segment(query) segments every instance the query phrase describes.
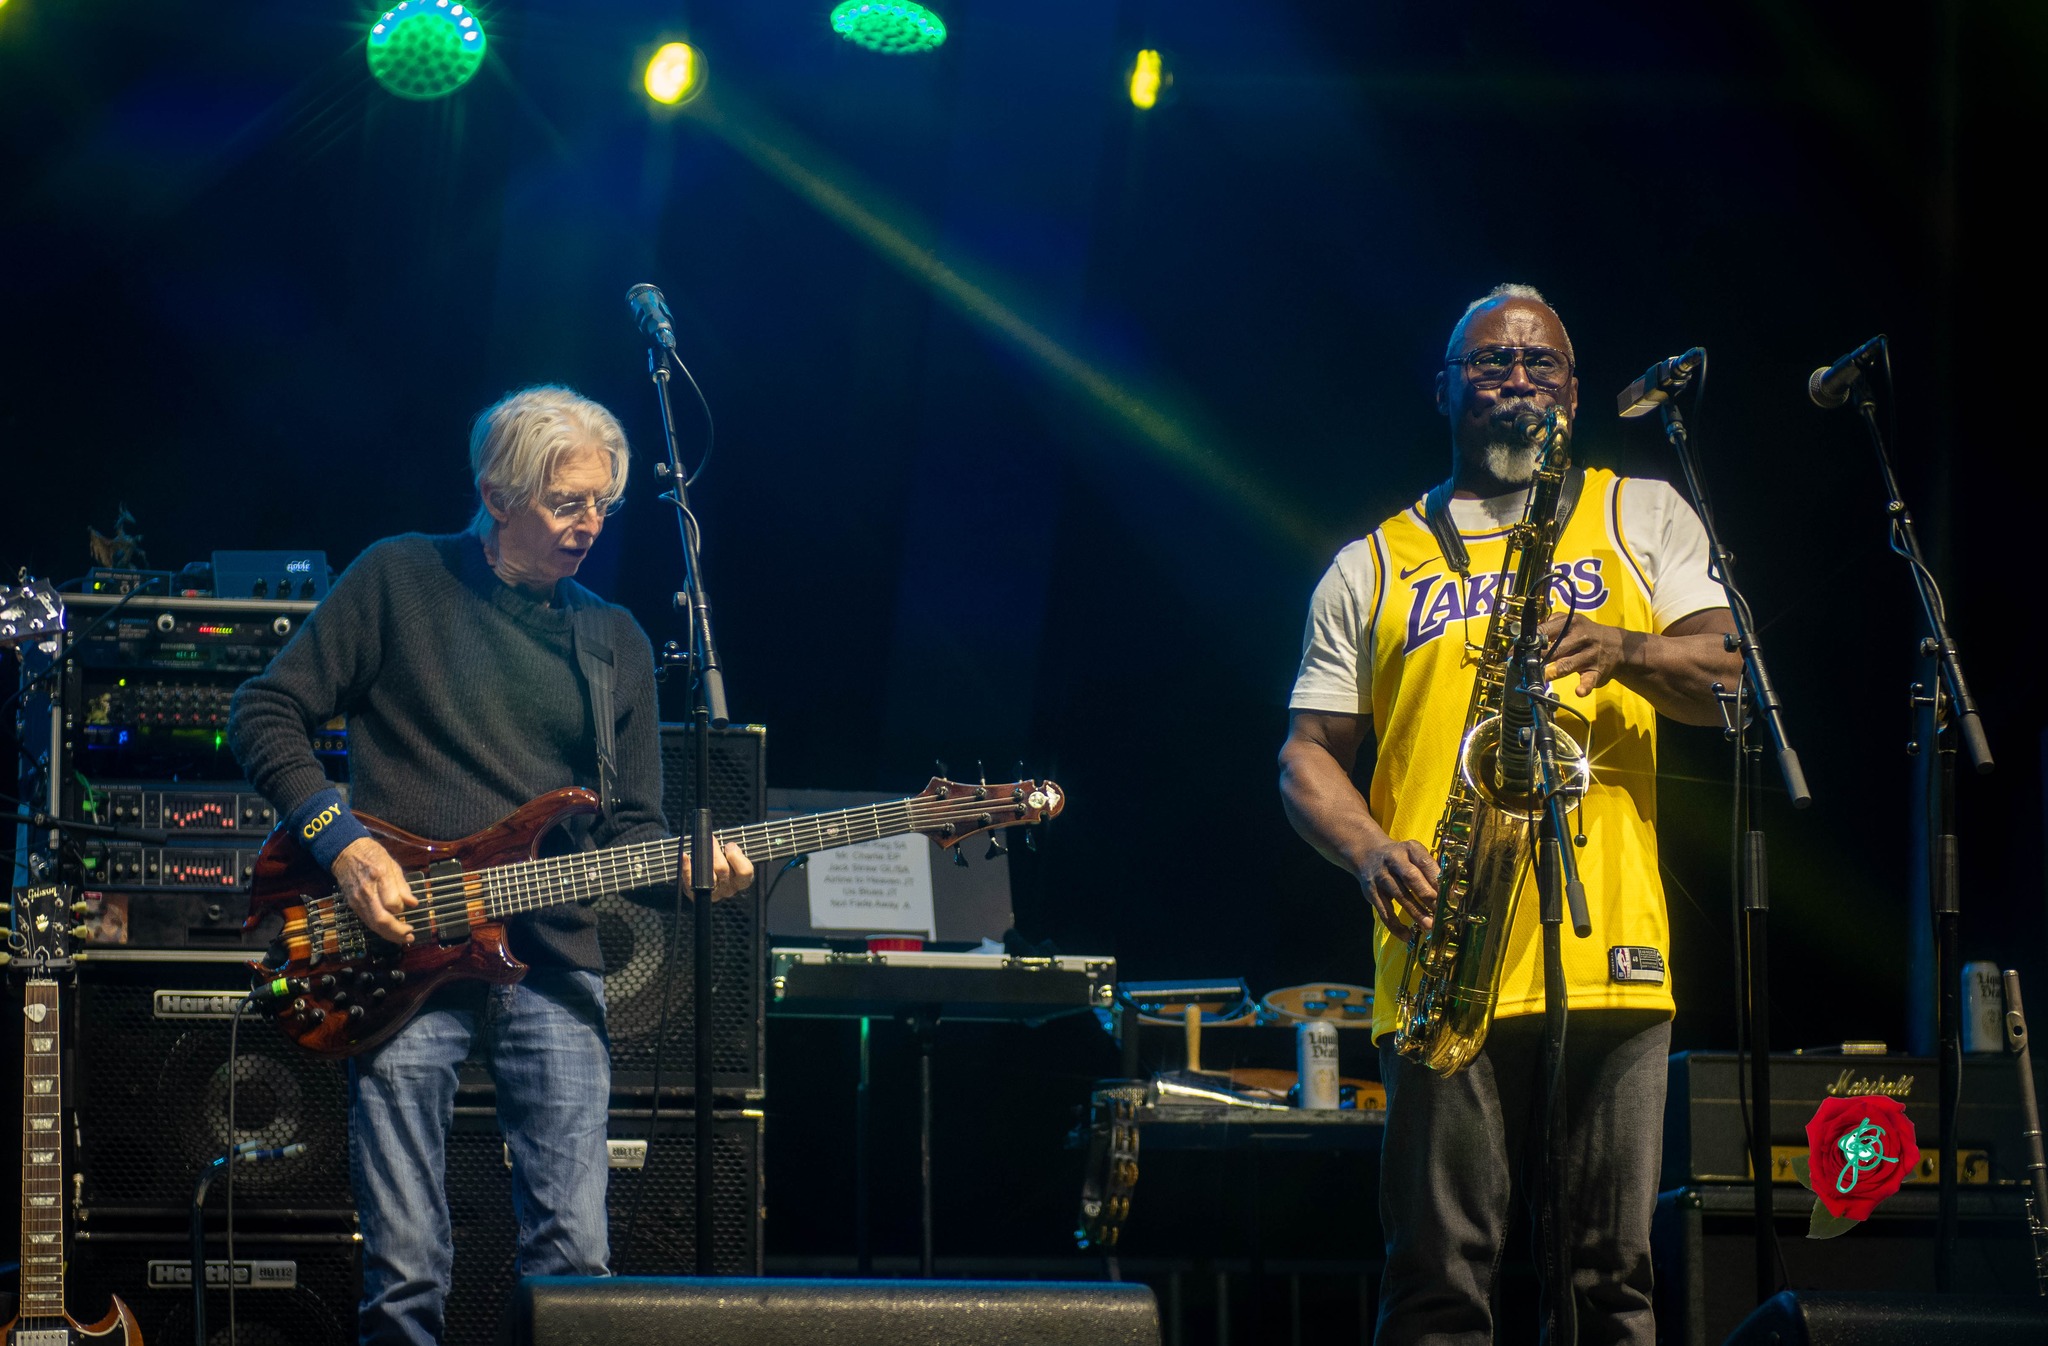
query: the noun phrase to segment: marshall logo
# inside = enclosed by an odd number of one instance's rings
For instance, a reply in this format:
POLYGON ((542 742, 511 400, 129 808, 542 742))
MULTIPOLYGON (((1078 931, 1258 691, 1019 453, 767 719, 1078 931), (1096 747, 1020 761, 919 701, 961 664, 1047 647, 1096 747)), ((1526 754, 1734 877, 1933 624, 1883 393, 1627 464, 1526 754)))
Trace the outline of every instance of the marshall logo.
MULTIPOLYGON (((1412 598, 1403 653, 1410 653, 1441 636, 1452 623, 1492 614, 1502 576, 1496 572, 1466 576, 1425 575, 1411 585, 1412 598)), ((1603 561, 1598 557, 1556 562, 1551 580, 1556 608, 1588 612, 1604 607, 1610 593, 1602 572, 1603 561)))
POLYGON ((1832 1097, 1847 1097, 1873 1095, 1882 1095, 1903 1100, 1910 1095, 1916 1078, 1911 1074, 1902 1074, 1894 1078, 1880 1075, 1876 1079, 1858 1078, 1851 1069, 1844 1068, 1836 1080, 1826 1086, 1825 1093, 1832 1097))
POLYGON ((239 991, 199 990, 187 991, 158 989, 153 993, 154 1018, 178 1020, 225 1020, 233 1018, 248 993, 239 991))
POLYGON ((287 562, 285 568, 287 572, 298 574, 310 574, 313 565, 309 559, 295 559, 287 562))

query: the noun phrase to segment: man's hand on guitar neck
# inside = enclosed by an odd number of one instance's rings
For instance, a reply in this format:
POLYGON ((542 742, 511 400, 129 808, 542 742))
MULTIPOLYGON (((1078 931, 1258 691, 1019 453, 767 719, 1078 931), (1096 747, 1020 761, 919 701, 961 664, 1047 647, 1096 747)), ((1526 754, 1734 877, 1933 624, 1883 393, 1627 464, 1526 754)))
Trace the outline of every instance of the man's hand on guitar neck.
MULTIPOLYGON (((735 843, 725 842, 714 853, 714 883, 712 898, 714 902, 721 901, 742 891, 754 880, 754 868, 751 862, 735 843)), ((689 855, 686 849, 682 857, 683 878, 682 885, 686 890, 692 887, 689 855)))
POLYGON ((410 945, 413 941, 412 927, 402 919, 401 913, 419 904, 397 862, 373 838, 361 837, 338 853, 330 869, 349 907, 371 932, 395 944, 410 945))

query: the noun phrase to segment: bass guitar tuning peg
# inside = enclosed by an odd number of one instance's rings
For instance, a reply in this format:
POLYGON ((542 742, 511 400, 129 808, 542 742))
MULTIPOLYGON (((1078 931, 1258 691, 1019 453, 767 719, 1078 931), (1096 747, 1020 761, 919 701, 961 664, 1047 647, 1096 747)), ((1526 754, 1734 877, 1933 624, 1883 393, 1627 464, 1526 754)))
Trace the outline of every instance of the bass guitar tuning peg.
POLYGON ((943 779, 949 777, 949 771, 946 762, 942 759, 935 759, 934 766, 936 775, 943 779))
POLYGON ((1037 828, 1027 828, 1024 834, 1024 842, 1027 850, 1036 853, 1038 849, 1037 828))
POLYGON ((1006 848, 1002 843, 999 832, 990 834, 988 850, 985 855, 985 860, 992 860, 1006 854, 1006 848))
POLYGON ((955 865, 962 868, 968 867, 968 862, 964 853, 956 847, 953 850, 953 857, 955 865))

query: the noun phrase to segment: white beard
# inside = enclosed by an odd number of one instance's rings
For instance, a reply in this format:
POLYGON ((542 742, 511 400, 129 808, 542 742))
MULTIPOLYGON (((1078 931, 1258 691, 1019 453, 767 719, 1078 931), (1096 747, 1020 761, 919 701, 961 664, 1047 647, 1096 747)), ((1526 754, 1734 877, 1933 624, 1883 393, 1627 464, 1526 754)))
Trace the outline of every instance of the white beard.
POLYGON ((1524 440, 1512 442, 1492 441, 1483 446, 1481 464, 1485 472, 1499 482, 1510 485, 1525 485, 1532 481, 1537 467, 1539 450, 1537 444, 1524 440))

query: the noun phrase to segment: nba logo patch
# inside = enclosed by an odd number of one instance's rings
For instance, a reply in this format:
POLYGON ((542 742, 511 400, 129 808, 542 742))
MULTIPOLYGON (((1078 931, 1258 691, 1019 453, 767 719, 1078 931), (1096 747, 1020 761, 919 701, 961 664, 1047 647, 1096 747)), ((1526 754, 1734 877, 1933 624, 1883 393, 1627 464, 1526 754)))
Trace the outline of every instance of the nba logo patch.
POLYGON ((1662 985, 1665 979, 1665 965, 1661 950, 1647 946, 1613 946, 1609 950, 1610 978, 1612 982, 1658 985, 1662 985))

